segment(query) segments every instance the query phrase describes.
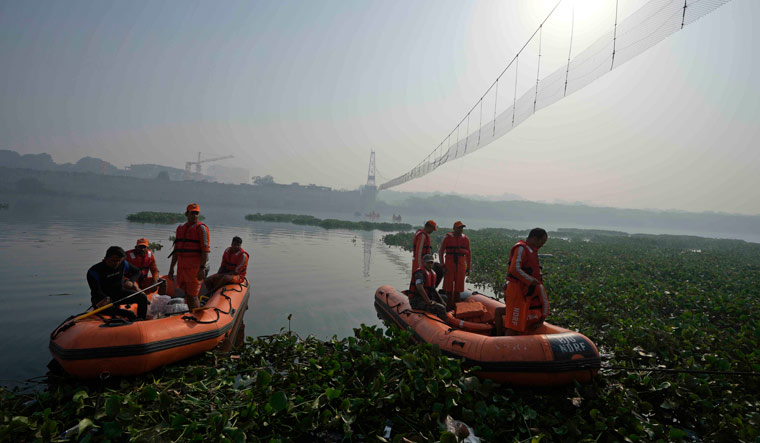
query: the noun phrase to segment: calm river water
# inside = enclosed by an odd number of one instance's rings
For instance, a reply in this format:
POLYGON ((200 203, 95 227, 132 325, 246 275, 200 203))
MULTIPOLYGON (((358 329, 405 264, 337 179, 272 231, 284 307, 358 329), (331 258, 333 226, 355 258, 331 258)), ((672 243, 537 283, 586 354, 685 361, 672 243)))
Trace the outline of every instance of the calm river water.
MULTIPOLYGON (((0 337, 5 351, 0 366, 0 386, 44 374, 50 358, 48 344, 50 331, 69 315, 85 311, 89 305, 89 292, 85 276, 87 269, 102 258, 109 245, 131 248, 139 236, 162 243, 165 247, 156 253, 160 273, 168 272, 170 245, 169 236, 174 234, 175 225, 139 224, 125 221, 126 214, 144 210, 183 212, 185 203, 170 208, 157 204, 118 204, 81 199, 64 201, 41 198, 18 200, 5 198, 10 202, 10 209, 0 211, 0 298, 4 307, 0 312, 0 337)), ((252 283, 252 295, 246 315, 246 334, 253 336, 272 334, 288 327, 287 315, 292 314, 291 329, 302 336, 311 335, 321 338, 352 336, 352 329, 362 324, 380 324, 373 306, 374 290, 382 284, 407 285, 409 261, 406 252, 382 245, 382 232, 327 230, 317 227, 245 221, 244 215, 253 211, 242 208, 215 207, 200 204, 211 232, 211 265, 213 272, 218 268, 222 253, 235 235, 242 237, 244 248, 251 254, 248 276, 252 283)), ((325 218, 330 214, 313 214, 325 218)))

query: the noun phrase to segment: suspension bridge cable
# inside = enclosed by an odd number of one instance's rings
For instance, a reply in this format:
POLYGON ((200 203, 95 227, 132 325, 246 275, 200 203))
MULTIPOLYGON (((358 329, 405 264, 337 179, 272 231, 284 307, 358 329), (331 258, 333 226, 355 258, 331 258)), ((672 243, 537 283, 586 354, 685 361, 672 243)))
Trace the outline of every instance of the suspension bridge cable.
POLYGON ((539 37, 538 59, 537 66, 537 70, 536 83, 534 99, 533 106, 533 112, 535 113, 538 94, 539 82, 540 74, 540 70, 541 52, 542 44, 543 24, 540 28, 539 37))
POLYGON ((563 97, 565 97, 567 93, 567 88, 569 72, 570 64, 571 60, 572 46, 574 31, 575 6, 575 4, 573 1, 571 20, 571 29, 569 45, 567 64, 565 79, 563 97))
POLYGON ((614 69, 614 64, 616 49, 617 32, 618 12, 619 0, 616 0, 615 21, 614 25, 613 42, 612 58, 611 63, 610 70, 614 69))
POLYGON ((515 119, 516 104, 517 96, 517 86, 518 82, 519 64, 519 59, 518 57, 515 69, 515 83, 513 99, 512 112, 512 127, 514 127, 515 119))
POLYGON ((491 136, 495 136, 496 124, 497 105, 498 97, 498 85, 499 80, 497 77, 496 84, 494 106, 493 127, 493 135, 491 136))
POLYGON ((481 134, 482 130, 482 116, 483 102, 481 97, 480 102, 480 112, 479 125, 478 140, 477 144, 480 145, 481 134))

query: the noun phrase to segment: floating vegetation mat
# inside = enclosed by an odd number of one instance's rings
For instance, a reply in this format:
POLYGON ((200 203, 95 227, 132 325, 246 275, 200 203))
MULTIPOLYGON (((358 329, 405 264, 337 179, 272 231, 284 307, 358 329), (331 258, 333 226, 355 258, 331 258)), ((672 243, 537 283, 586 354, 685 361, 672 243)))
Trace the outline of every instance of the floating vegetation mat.
POLYGON ((362 221, 357 222, 334 219, 321 219, 307 215, 285 214, 263 214, 258 213, 246 215, 245 219, 251 221, 260 221, 290 223, 300 225, 311 225, 321 227, 325 229, 368 230, 378 230, 387 232, 412 229, 412 225, 403 223, 374 222, 362 221))
MULTIPOLYGON (((187 220, 185 215, 180 213, 154 212, 144 211, 133 214, 129 214, 126 219, 131 222, 165 224, 183 223, 187 220)), ((198 218, 202 220, 206 218, 202 215, 198 218)))

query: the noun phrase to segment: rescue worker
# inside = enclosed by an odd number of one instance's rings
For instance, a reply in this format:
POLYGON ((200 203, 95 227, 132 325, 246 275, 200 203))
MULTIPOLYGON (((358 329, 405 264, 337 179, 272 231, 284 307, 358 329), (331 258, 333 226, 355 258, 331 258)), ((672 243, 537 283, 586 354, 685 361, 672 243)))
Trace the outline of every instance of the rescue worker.
POLYGON ((549 303, 542 282, 538 251, 546 242, 548 238, 547 232, 541 228, 534 228, 530 232, 526 240, 519 241, 511 248, 506 281, 505 297, 506 311, 503 324, 508 330, 506 335, 517 335, 540 327, 548 315, 549 311, 549 303))
POLYGON ((427 254, 432 254, 432 251, 430 239, 430 234, 437 230, 437 224, 432 220, 428 220, 422 229, 417 230, 414 236, 412 248, 413 253, 412 274, 424 265, 422 257, 427 254))
POLYGON ((209 228, 203 223, 199 221, 200 209, 198 204, 192 203, 187 206, 185 214, 188 222, 177 227, 173 251, 170 255, 172 258, 168 275, 168 279, 173 279, 175 264, 177 268, 177 278, 174 286, 181 289, 186 295, 186 302, 190 310, 201 307, 198 296, 202 281, 206 275, 208 255, 210 248, 209 228))
MULTIPOLYGON (((140 289, 135 282, 140 273, 125 260, 125 252, 121 247, 111 246, 107 250, 103 260, 89 268, 87 275, 87 281, 91 291, 91 300, 93 308, 98 308, 123 298, 140 289), (131 272, 132 279, 127 279, 126 275, 131 272)), ((127 317, 130 321, 137 319, 143 320, 146 318, 148 301, 145 294, 139 293, 124 301, 124 304, 136 303, 138 305, 137 316, 132 311, 113 306, 101 312, 107 315, 127 317)))
POLYGON ((422 257, 423 266, 419 267, 414 273, 412 277, 408 293, 409 301, 410 305, 413 309, 426 311, 438 316, 441 320, 446 321, 446 310, 443 304, 437 301, 442 301, 435 288, 436 276, 433 270, 434 260, 432 254, 427 254, 422 257))
POLYGON ((159 273, 154 255, 148 247, 150 242, 145 238, 139 238, 136 243, 135 248, 126 252, 126 261, 131 265, 139 270, 139 274, 137 282, 140 288, 145 288, 157 282, 159 277, 159 273))
POLYGON ((242 247, 242 239, 236 235, 232 240, 231 245, 224 252, 221 264, 217 273, 206 278, 203 283, 206 289, 206 294, 211 294, 219 288, 229 284, 237 284, 242 283, 245 279, 249 259, 249 255, 242 247))
POLYGON ((444 275, 443 280, 443 288, 447 295, 447 310, 455 309, 455 304, 460 301, 460 294, 464 289, 464 284, 465 276, 469 274, 471 266, 471 255, 469 239, 463 233, 465 226, 461 221, 456 221, 453 226, 453 231, 446 234, 441 244, 439 252, 439 259, 443 268, 444 275))

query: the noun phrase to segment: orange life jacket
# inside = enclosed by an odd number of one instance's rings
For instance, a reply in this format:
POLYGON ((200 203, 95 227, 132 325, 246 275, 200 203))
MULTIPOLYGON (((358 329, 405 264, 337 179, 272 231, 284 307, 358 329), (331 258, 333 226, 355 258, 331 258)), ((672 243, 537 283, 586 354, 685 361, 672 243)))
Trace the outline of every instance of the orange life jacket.
POLYGON ((466 235, 462 234, 461 236, 454 235, 454 231, 447 233, 443 240, 441 249, 447 258, 466 257, 469 261, 470 253, 470 245, 469 240, 466 235))
POLYGON ((150 249, 146 249, 145 255, 141 256, 137 254, 135 248, 126 252, 126 261, 131 265, 139 269, 140 275, 140 279, 144 279, 148 276, 151 266, 155 261, 154 255, 150 249))
POLYGON ((419 229, 415 234, 413 242, 412 252, 416 255, 420 242, 422 242, 422 255, 431 254, 432 252, 430 241, 430 236, 423 229, 419 229))
POLYGON ((431 291, 435 292, 436 280, 436 273, 432 270, 429 271, 423 267, 420 267, 414 272, 410 283, 409 294, 410 297, 418 295, 417 293, 414 275, 418 271, 423 271, 425 277, 425 281, 423 284, 424 289, 430 294, 431 291))
POLYGON ((510 249, 510 256, 508 264, 508 269, 507 280, 513 282, 525 282, 525 279, 517 275, 518 271, 516 268, 517 264, 514 260, 516 260, 516 251, 519 247, 523 247, 523 252, 520 258, 520 270, 541 282, 542 281, 539 263, 538 251, 532 248, 524 241, 520 240, 510 249))
POLYGON ((173 253, 177 254, 178 258, 200 258, 202 252, 209 252, 209 229, 203 222, 197 222, 194 224, 186 223, 177 227, 173 253), (205 227, 205 233, 201 228, 201 226, 205 227))
POLYGON ((238 253, 233 253, 231 247, 228 247, 223 254, 222 263, 223 271, 237 274, 241 277, 245 277, 247 270, 247 266, 249 258, 249 254, 241 248, 238 253))

